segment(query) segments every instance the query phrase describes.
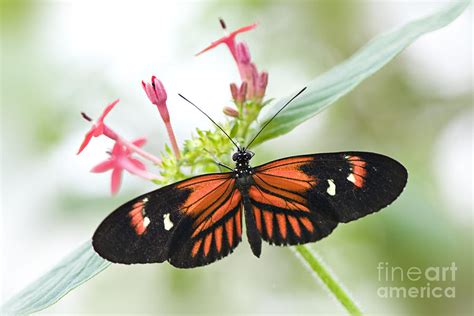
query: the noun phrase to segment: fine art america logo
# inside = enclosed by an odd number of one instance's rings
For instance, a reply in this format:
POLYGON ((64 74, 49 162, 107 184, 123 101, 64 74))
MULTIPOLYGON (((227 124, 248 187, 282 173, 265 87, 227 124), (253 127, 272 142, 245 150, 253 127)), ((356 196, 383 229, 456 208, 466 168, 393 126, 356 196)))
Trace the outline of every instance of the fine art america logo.
POLYGON ((380 286, 377 290, 378 297, 384 298, 455 298, 455 288, 453 285, 456 279, 456 274, 457 268, 454 262, 447 266, 432 266, 424 268, 413 266, 408 268, 404 268, 397 266, 391 266, 386 262, 379 262, 377 267, 378 273, 378 281, 387 284, 387 286, 380 286), (401 286, 396 286, 402 283, 406 285, 401 286))

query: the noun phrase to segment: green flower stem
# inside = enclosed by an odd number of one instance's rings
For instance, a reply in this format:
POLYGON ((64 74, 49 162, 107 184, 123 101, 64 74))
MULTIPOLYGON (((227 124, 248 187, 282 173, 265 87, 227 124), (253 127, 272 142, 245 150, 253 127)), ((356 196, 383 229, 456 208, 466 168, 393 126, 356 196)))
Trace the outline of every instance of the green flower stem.
POLYGON ((350 315, 362 315, 362 311, 360 309, 341 284, 335 278, 324 265, 321 261, 317 254, 307 246, 301 245, 293 248, 299 258, 301 258, 304 264, 310 269, 311 269, 334 296, 339 303, 345 308, 350 315))

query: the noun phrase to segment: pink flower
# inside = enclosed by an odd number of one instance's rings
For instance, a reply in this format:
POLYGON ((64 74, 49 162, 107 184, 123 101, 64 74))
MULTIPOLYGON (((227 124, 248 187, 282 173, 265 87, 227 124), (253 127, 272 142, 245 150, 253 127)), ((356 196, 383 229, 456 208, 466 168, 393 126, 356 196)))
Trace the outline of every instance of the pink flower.
MULTIPOLYGON (((235 38, 237 34, 251 30, 255 28, 257 24, 254 24, 241 28, 222 38, 214 42, 208 47, 196 55, 198 55, 223 43, 227 45, 237 65, 242 82, 242 84, 246 83, 245 92, 242 96, 242 87, 239 92, 235 84, 231 84, 231 91, 233 99, 237 103, 242 103, 248 100, 253 100, 259 102, 263 99, 268 81, 268 73, 264 72, 259 73, 257 67, 252 61, 249 49, 246 43, 242 42, 236 42, 235 38)), ((225 24, 221 19, 220 22, 225 31, 225 24)))
POLYGON ((154 76, 151 77, 151 83, 146 83, 142 80, 142 86, 148 97, 151 102, 156 105, 165 124, 167 131, 175 155, 179 160, 180 156, 180 152, 172 127, 170 120, 170 116, 168 111, 166 102, 167 100, 167 94, 165 89, 161 81, 154 76))
POLYGON ((156 105, 163 120, 166 123, 170 121, 170 118, 166 103, 167 99, 167 94, 165 89, 161 81, 154 76, 151 77, 151 83, 146 83, 142 80, 142 86, 148 97, 151 102, 156 105))
MULTIPOLYGON (((104 123, 104 119, 113 108, 119 101, 119 98, 111 103, 106 107, 101 115, 97 121, 93 123, 91 129, 87 132, 83 141, 77 153, 79 155, 88 144, 93 137, 98 137, 104 134, 105 135, 115 140, 117 139, 117 135, 107 127, 104 123)), ((89 117, 83 113, 83 117, 87 120, 92 121, 89 117)))
MULTIPOLYGON (((210 46, 207 47, 198 53, 197 52, 196 56, 201 54, 221 44, 225 44, 229 49, 232 55, 236 61, 238 63, 235 39, 238 34, 249 31, 253 29, 258 25, 256 23, 240 28, 221 38, 216 41, 212 42, 210 46)), ((221 24, 225 31, 225 25, 221 19, 221 24)))
MULTIPOLYGON (((90 170, 94 173, 102 173, 112 169, 111 182, 111 190, 112 194, 116 194, 120 187, 123 169, 133 174, 149 180, 158 178, 156 176, 146 171, 145 165, 140 161, 131 157, 132 151, 118 141, 117 140, 108 159, 100 163, 90 170)), ((132 142, 136 147, 141 147, 145 144, 146 140, 145 138, 140 138, 132 142)))

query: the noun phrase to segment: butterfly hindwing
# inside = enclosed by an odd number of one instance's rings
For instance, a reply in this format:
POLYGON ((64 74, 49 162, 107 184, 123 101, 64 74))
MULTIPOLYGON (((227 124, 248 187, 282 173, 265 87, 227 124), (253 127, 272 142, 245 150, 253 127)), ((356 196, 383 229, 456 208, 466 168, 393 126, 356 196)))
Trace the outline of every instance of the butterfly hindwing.
POLYGON ((294 245, 318 240, 326 236, 341 222, 348 222, 377 211, 391 203, 401 192, 406 184, 407 176, 406 169, 396 161, 388 157, 378 154, 362 152, 344 152, 290 157, 274 161, 254 168, 254 184, 249 191, 257 226, 264 240, 279 245, 294 245))
POLYGON ((318 240, 329 234, 336 227, 337 223, 332 216, 323 210, 314 211, 310 209, 307 193, 317 185, 317 178, 302 172, 301 168, 312 161, 314 157, 306 156, 300 156, 279 160, 254 168, 254 185, 250 187, 249 193, 257 226, 263 239, 273 244, 280 245, 294 245, 318 240))
POLYGON ((177 229, 171 245, 173 251, 170 255, 169 262, 176 267, 187 268, 206 265, 211 263, 231 253, 234 248, 240 243, 242 234, 242 208, 241 204, 242 200, 241 194, 235 185, 236 180, 232 177, 227 179, 216 186, 208 186, 209 192, 201 188, 196 189, 185 203, 183 210, 191 215, 184 219, 177 229))
POLYGON ((138 197, 122 205, 102 222, 93 237, 93 247, 103 257, 112 262, 127 264, 161 262, 168 260, 174 265, 180 267, 192 267, 210 263, 230 253, 238 244, 241 238, 240 193, 235 188, 235 181, 230 173, 204 175, 192 178, 161 188, 138 197), (209 240, 208 234, 212 234, 213 240, 209 240), (197 249, 197 243, 202 245, 197 249))

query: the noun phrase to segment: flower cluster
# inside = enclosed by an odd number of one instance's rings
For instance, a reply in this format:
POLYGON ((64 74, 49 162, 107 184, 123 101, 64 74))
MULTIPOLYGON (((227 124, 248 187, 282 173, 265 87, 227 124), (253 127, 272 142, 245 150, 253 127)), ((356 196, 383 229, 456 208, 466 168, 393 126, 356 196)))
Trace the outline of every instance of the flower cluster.
MULTIPOLYGON (((256 28, 257 24, 252 24, 238 29, 213 42, 207 47, 196 55, 199 55, 222 44, 227 46, 237 66, 240 76, 242 82, 240 84, 234 83, 230 84, 231 95, 238 110, 230 107, 224 107, 224 113, 229 116, 234 117, 241 115, 245 115, 248 109, 247 104, 254 103, 260 105, 263 100, 268 82, 268 73, 264 71, 259 72, 254 62, 252 62, 251 55, 248 46, 245 42, 238 42, 236 38, 238 34, 252 30, 256 28)), ((226 31, 226 23, 220 18, 220 23, 225 33, 226 31)))
MULTIPOLYGON (((142 137, 131 142, 112 129, 104 121, 106 117, 117 104, 119 100, 110 103, 95 122, 86 114, 82 113, 83 117, 92 123, 92 127, 87 133, 77 153, 80 154, 94 137, 104 136, 114 141, 113 149, 109 152, 109 158, 92 168, 91 172, 96 173, 111 171, 111 193, 116 195, 120 186, 123 171, 160 184, 164 184, 183 179, 200 172, 214 172, 220 170, 215 161, 229 162, 229 155, 233 149, 232 144, 219 130, 202 131, 198 129, 196 135, 184 142, 180 150, 172 126, 167 104, 167 94, 163 84, 156 76, 152 76, 150 82, 142 81, 143 90, 151 103, 156 106, 167 131, 172 148, 165 146, 165 150, 160 159, 142 148, 146 142, 146 138, 142 137), (146 166, 139 158, 149 161, 154 168, 159 168, 159 176, 149 171, 146 166)), ((230 90, 234 106, 225 106, 223 112, 229 117, 228 121, 220 125, 229 131, 230 137, 234 137, 239 141, 244 141, 249 131, 249 127, 265 104, 263 100, 268 82, 268 73, 264 71, 259 72, 251 57, 247 44, 236 40, 237 35, 254 29, 257 25, 253 24, 238 29, 228 34, 224 22, 221 18, 220 22, 225 35, 197 54, 197 56, 221 44, 226 44, 236 64, 241 79, 241 83, 230 83, 230 90)))

